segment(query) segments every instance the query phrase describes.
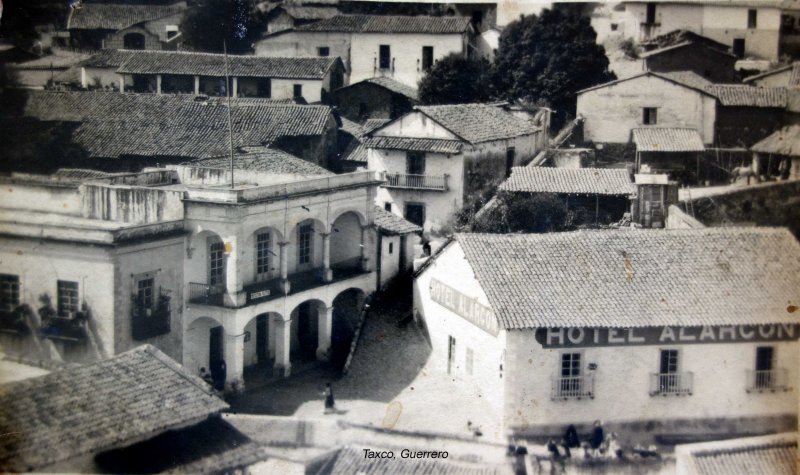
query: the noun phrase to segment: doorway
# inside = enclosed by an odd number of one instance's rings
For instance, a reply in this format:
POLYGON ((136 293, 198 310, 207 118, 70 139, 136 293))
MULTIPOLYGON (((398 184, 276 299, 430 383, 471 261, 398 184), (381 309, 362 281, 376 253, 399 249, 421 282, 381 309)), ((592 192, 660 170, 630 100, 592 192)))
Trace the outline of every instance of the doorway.
POLYGON ((261 365, 267 364, 269 359, 268 350, 268 314, 257 315, 256 326, 256 353, 257 363, 261 365))

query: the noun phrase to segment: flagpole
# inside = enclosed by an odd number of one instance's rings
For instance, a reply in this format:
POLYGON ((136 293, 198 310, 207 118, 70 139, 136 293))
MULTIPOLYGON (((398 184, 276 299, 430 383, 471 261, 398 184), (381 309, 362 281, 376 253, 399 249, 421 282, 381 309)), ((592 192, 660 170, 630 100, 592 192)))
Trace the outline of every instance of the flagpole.
POLYGON ((225 78, 226 82, 225 86, 227 99, 229 137, 230 157, 230 188, 234 189, 234 154, 232 132, 232 121, 231 102, 230 98, 231 94, 230 89, 231 83, 229 75, 226 42, 227 41, 223 40, 223 47, 225 66, 225 78))

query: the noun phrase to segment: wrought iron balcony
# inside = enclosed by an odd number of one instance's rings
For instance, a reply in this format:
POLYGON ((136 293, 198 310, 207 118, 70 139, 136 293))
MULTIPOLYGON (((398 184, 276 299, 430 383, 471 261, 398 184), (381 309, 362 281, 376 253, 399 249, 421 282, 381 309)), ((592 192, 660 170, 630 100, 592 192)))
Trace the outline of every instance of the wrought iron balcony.
POLYGON ((675 395, 673 396, 692 395, 693 387, 693 373, 689 372, 683 373, 651 373, 650 378, 650 395, 653 396, 659 395, 664 396, 675 395))
POLYGON ((67 311, 60 314, 54 314, 42 317, 42 325, 39 332, 42 337, 57 340, 70 341, 77 342, 86 340, 87 336, 85 323, 87 319, 87 313, 82 311, 67 311))
POLYGON ((146 306, 136 295, 132 300, 131 320, 132 338, 135 340, 145 340, 163 334, 169 333, 171 329, 171 298, 168 291, 160 288, 157 300, 153 306, 146 306))
POLYGON ((189 283, 189 302, 207 305, 222 306, 224 301, 225 288, 224 284, 218 284, 214 285, 202 283, 193 283, 189 283))
POLYGON ((404 174, 391 174, 387 173, 386 178, 387 182, 385 186, 395 188, 418 189, 425 190, 444 191, 448 191, 448 175, 426 175, 404 174))
POLYGON ((594 399, 594 374, 590 373, 582 376, 572 376, 568 377, 562 376, 554 376, 551 389, 551 400, 561 400, 589 398, 594 399))
POLYGON ((747 370, 747 387, 746 391, 749 393, 754 392, 768 392, 787 391, 791 390, 788 381, 788 369, 780 368, 782 369, 764 370, 747 370))

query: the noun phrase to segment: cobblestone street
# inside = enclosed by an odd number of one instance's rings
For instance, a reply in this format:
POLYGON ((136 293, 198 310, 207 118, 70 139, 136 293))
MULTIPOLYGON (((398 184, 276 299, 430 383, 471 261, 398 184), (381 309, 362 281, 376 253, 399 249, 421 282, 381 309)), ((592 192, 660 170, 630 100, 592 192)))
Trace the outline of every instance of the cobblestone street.
POLYGON ((430 348, 423 333, 412 322, 399 327, 395 322, 409 311, 410 303, 391 298, 375 305, 364 325, 360 342, 347 375, 340 377, 331 369, 324 366, 315 366, 291 377, 247 392, 232 401, 232 408, 235 412, 317 418, 323 415, 322 390, 326 381, 333 381, 338 413, 325 416, 374 426, 422 432, 442 432, 469 436, 468 421, 480 427, 485 440, 501 440, 501 434, 492 421, 499 421, 489 405, 465 383, 454 380, 446 374, 443 365, 429 359, 430 348))

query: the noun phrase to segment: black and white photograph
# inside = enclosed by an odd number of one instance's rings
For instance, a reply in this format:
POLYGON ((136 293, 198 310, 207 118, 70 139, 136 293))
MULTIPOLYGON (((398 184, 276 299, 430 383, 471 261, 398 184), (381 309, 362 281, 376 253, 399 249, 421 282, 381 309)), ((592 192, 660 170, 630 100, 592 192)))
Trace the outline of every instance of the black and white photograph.
POLYGON ((114 0, 0 0, 0 473, 290 475, 792 475, 799 474, 800 360, 800 0, 114 0))

